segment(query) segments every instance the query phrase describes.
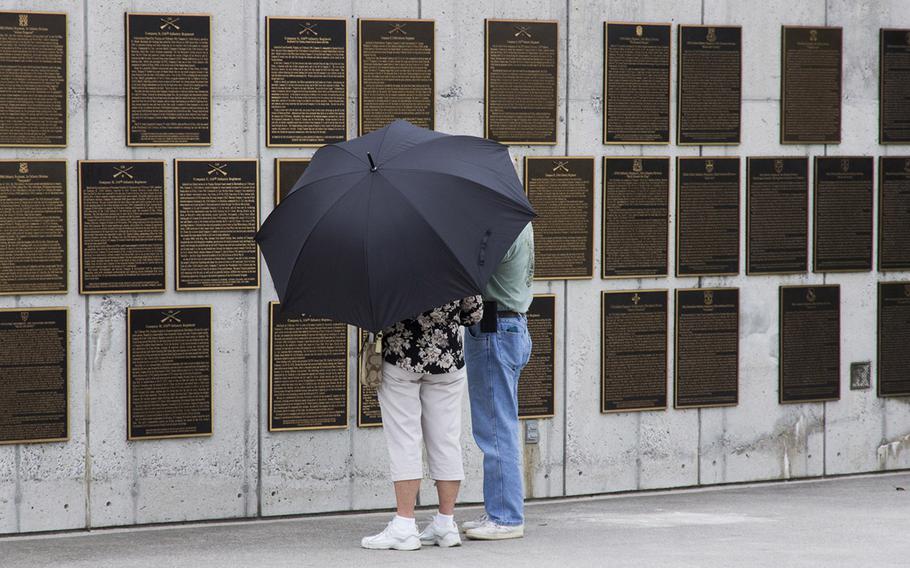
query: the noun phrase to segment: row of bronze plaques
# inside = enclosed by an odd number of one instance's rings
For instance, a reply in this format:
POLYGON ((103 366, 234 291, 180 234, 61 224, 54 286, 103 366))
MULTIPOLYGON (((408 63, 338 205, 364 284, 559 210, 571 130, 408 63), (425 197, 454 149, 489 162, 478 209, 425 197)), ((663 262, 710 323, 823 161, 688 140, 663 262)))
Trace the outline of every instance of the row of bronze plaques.
MULTIPOLYGON (((82 294, 161 292, 166 289, 165 235, 165 161, 78 161, 79 290, 82 294)), ((179 160, 175 160, 176 288, 182 290, 252 289, 259 286, 259 253, 254 238, 259 222, 259 188, 258 161, 254 159, 210 160, 179 160)), ((0 210, 0 239, 7 247, 0 257, 0 294, 66 293, 67 289, 67 242, 66 161, 0 161, 0 200, 11 205, 0 210)))
MULTIPOLYGON (((127 308, 127 438, 133 440, 204 436, 213 434, 213 364, 212 307, 177 306, 169 307, 127 308)), ((68 311, 64 308, 0 309, 0 402, 0 443, 63 441, 69 439, 68 410, 68 311)), ((282 313, 277 302, 269 305, 269 373, 268 426, 270 431, 343 428, 348 426, 348 401, 350 348, 348 326, 327 320, 282 313)), ((535 346, 533 357, 523 372, 519 396, 522 418, 549 417, 555 415, 555 297, 537 296, 529 312, 529 326, 535 346)), ((375 389, 358 388, 358 426, 381 426, 381 416, 375 389)))
MULTIPOLYGON (((601 411, 605 413, 663 409, 667 407, 668 315, 668 292, 664 290, 602 292, 601 411)), ((675 323, 674 408, 733 406, 739 403, 739 290, 734 288, 675 290, 675 323)), ((840 399, 841 302, 839 285, 781 286, 779 290, 779 371, 778 400, 780 404, 831 401, 840 399)), ((879 397, 910 396, 910 376, 906 373, 910 360, 907 350, 910 340, 910 282, 880 282, 878 296, 878 391, 879 397)))
MULTIPOLYGON (((127 146, 210 145, 212 138, 211 16, 202 14, 125 14, 127 146)), ((347 21, 343 19, 266 17, 266 142, 268 146, 317 146, 341 141, 347 138, 347 21)), ((559 34, 557 21, 487 19, 485 25, 485 137, 514 144, 557 144, 559 34)), ((0 11, 0 58, 7 70, 0 79, 0 146, 66 146, 67 113, 67 14, 0 11)), ((430 129, 435 125, 435 21, 416 19, 358 19, 358 134, 365 134, 400 118, 430 129)), ((604 24, 604 144, 658 144, 670 142, 671 24, 608 22, 604 24)), ((679 25, 678 29, 677 142, 681 144, 738 144, 741 139, 742 28, 738 26, 679 25)), ((841 137, 843 28, 784 26, 782 30, 781 143, 838 143, 841 137)), ((910 30, 881 29, 880 34, 880 143, 910 143, 910 83, 906 79, 906 60, 910 55, 910 30)))
MULTIPOLYGON (((166 288, 164 161, 79 161, 79 209, 80 293, 162 292, 166 288)), ((175 160, 177 290, 250 289, 259 286, 259 257, 253 237, 258 227, 259 192, 257 160, 175 160)), ((0 161, 0 199, 15 206, 0 212, 0 237, 9 249, 0 259, 0 294, 64 293, 67 288, 66 165, 64 161, 0 161)), ((605 157, 603 161, 602 278, 625 278, 667 276, 671 159, 656 157, 605 157)), ((594 157, 530 157, 525 159, 524 186, 536 211, 536 278, 541 280, 591 278, 594 270, 594 157)), ((740 233, 740 163, 737 157, 679 157, 676 165, 677 276, 730 275, 739 273, 740 233)), ((803 157, 747 158, 746 273, 752 275, 806 272, 808 265, 808 159, 803 157)), ((819 157, 815 159, 814 268, 817 272, 862 271, 872 269, 874 159, 867 157, 819 157)), ((881 157, 879 163, 879 196, 878 267, 880 271, 910 270, 910 157, 881 157)), ((310 159, 275 159, 275 204, 285 198, 308 165, 310 159)))
MULTIPOLYGON (((667 277, 670 198, 670 157, 603 157, 602 278, 667 277)), ((737 275, 740 269, 740 157, 678 157, 676 165, 676 276, 737 275)), ((535 221, 537 280, 593 278, 595 161, 592 157, 526 157, 524 172, 525 189, 539 216, 535 221)), ((799 273, 808 271, 809 207, 809 159, 804 157, 749 157, 746 170, 746 273, 751 275, 799 273)), ((872 270, 874 161, 872 157, 816 157, 814 180, 814 268, 815 272, 865 271, 872 270)), ((878 267, 880 271, 910 270, 910 157, 881 157, 879 161, 879 198, 878 267)))
MULTIPOLYGON (((127 438, 133 440, 212 435, 213 431, 213 344, 211 307, 180 306, 127 309, 127 438)), ((68 312, 66 308, 20 308, 0 310, 0 405, 0 444, 63 441, 69 439, 69 371, 68 312)), ((277 302, 269 305, 269 340, 268 427, 270 431, 347 428, 349 408, 350 333, 346 324, 282 313, 277 302)), ((663 409, 667 407, 668 292, 664 290, 602 292, 602 344, 601 411, 605 413, 663 409)), ((676 291, 674 395, 676 408, 731 406, 739 402, 739 289, 688 289, 676 291)), ((779 403, 835 401, 840 398, 840 286, 780 286, 779 299, 779 403)), ((910 396, 910 349, 910 282, 882 282, 878 284, 877 339, 878 397, 910 396)), ((527 317, 534 347, 532 357, 519 382, 519 410, 521 418, 543 418, 555 416, 555 375, 556 301, 554 295, 536 295, 527 317)), ((358 384, 357 424, 362 427, 382 425, 376 391, 358 384)))

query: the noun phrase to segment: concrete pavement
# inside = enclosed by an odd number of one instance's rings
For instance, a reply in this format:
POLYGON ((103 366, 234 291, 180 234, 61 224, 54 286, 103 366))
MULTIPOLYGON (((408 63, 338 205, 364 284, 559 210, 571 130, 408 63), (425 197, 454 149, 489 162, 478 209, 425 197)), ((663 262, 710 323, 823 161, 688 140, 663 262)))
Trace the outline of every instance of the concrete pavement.
MULTIPOLYGON (((462 547, 453 549, 426 548, 416 552, 368 551, 358 548, 360 537, 379 531, 391 516, 386 513, 377 513, 107 530, 50 535, 0 538, 0 566, 12 568, 257 567, 282 568, 345 566, 368 568, 391 566, 550 567, 760 567, 910 567, 910 472, 822 480, 764 484, 536 502, 528 504, 526 539, 493 543, 466 541, 462 547)), ((458 509, 461 521, 480 513, 476 506, 458 509)), ((420 522, 430 512, 419 513, 420 522)))

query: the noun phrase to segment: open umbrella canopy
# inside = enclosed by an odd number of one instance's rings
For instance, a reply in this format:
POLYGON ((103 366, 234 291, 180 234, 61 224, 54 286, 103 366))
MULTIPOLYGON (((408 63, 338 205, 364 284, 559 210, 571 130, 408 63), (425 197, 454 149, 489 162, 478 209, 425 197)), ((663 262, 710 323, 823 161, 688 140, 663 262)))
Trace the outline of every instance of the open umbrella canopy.
POLYGON ((448 302, 481 292, 515 238, 534 216, 505 146, 487 139, 434 132, 400 120, 364 136, 321 148, 292 190, 268 218, 256 235, 284 310, 333 319, 374 332, 448 302))

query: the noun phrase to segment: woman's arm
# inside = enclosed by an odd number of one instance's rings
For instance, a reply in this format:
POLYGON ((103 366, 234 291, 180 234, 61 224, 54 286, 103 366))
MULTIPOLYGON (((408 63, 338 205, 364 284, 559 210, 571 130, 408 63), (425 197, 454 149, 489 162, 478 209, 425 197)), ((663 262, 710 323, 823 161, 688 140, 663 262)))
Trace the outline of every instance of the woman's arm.
POLYGON ((461 301, 459 317, 461 325, 466 326, 471 326, 481 321, 483 317, 483 303, 481 295, 476 295, 465 298, 461 301))

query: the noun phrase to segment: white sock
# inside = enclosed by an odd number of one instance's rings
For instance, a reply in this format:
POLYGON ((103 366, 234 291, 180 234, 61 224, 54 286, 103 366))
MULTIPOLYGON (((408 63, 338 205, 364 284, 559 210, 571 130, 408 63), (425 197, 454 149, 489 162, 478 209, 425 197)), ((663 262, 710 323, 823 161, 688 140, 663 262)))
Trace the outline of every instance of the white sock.
POLYGON ((403 530, 407 530, 416 529, 416 522, 415 518, 402 517, 396 514, 393 520, 393 526, 403 530))
POLYGON ((434 520, 435 524, 440 527, 446 527, 451 526, 454 522, 454 515, 445 515, 439 512, 436 513, 434 520))

